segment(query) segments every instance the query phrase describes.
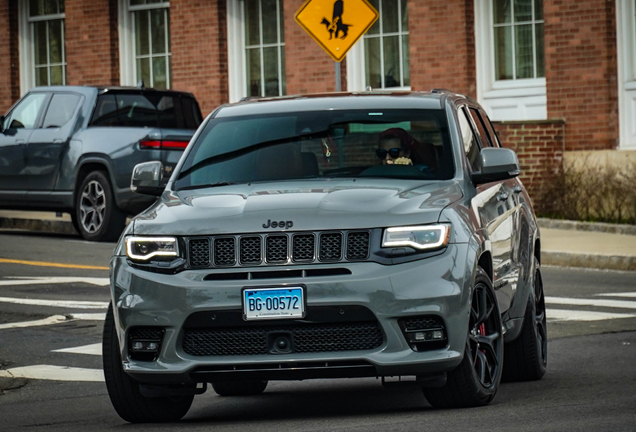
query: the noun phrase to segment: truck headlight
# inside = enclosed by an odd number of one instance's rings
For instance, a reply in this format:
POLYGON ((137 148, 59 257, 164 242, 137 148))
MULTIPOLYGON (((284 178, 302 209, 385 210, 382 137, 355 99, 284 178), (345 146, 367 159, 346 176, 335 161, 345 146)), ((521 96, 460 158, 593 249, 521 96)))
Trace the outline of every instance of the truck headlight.
POLYGON ((401 227, 394 227, 385 229, 382 242, 382 247, 412 247, 419 250, 434 249, 439 248, 448 244, 450 235, 450 227, 447 225, 438 225, 415 226, 401 227))
POLYGON ((148 261, 153 258, 156 260, 170 260, 179 256, 178 245, 177 239, 173 237, 141 237, 133 236, 126 239, 126 253, 129 258, 138 261, 148 261))

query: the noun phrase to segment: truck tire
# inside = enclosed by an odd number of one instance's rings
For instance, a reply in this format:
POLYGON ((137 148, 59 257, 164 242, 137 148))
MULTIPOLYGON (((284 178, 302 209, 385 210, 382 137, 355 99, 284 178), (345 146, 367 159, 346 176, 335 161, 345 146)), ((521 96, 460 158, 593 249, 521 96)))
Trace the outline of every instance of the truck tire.
POLYGON ((75 203, 75 213, 77 221, 77 228, 81 236, 86 240, 110 242, 116 241, 125 227, 126 214, 116 206, 111 185, 104 171, 91 171, 82 181, 78 190, 75 203))

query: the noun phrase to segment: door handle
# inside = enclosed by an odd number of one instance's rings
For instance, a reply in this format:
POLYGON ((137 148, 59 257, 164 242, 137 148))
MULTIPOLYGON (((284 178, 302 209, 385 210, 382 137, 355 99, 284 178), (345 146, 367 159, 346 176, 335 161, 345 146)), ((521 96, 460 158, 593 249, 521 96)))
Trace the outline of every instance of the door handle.
POLYGON ((25 142, 25 140, 23 139, 16 139, 15 143, 18 144, 24 144, 25 142))
POLYGON ((505 192, 501 192, 497 197, 498 200, 501 201, 505 201, 507 200, 509 195, 505 192))
POLYGON ((55 139, 54 138, 53 143, 58 144, 64 143, 63 142, 63 140, 58 138, 59 139, 55 139))
POLYGON ((516 194, 520 193, 524 190, 523 189, 520 185, 515 185, 513 189, 513 192, 516 194))

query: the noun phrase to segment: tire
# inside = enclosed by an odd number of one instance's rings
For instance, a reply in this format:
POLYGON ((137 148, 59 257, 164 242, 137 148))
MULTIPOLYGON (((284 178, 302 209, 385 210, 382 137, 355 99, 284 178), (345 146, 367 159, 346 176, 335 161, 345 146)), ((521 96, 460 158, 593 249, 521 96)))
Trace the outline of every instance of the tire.
POLYGON ((459 366, 447 374, 447 381, 444 386, 437 388, 423 387, 424 396, 434 408, 459 408, 483 406, 488 404, 494 399, 500 383, 502 373, 504 353, 503 334, 501 316, 492 283, 484 270, 478 266, 471 296, 470 316, 464 356, 459 366))
POLYGON ((126 214, 116 206, 113 191, 105 172, 101 171, 92 171, 81 182, 75 202, 75 210, 76 228, 83 238, 90 241, 117 241, 119 236, 125 227, 126 214))
POLYGON ((506 362, 503 372, 503 380, 507 382, 540 380, 546 373, 548 349, 547 344, 547 327, 545 299, 539 261, 534 257, 534 274, 533 291, 529 297, 520 335, 515 340, 505 344, 505 354, 506 362))
POLYGON ((240 396, 257 395, 263 393, 267 386, 268 381, 243 381, 241 382, 220 382, 212 383, 212 387, 217 394, 221 396, 240 396))
POLYGON ((188 411, 193 401, 194 395, 171 397, 146 397, 141 394, 138 383, 123 371, 117 334, 115 330, 112 303, 108 309, 105 321, 103 336, 103 366, 107 390, 112 404, 117 413, 123 420, 133 423, 160 422, 168 422, 180 420, 188 411))

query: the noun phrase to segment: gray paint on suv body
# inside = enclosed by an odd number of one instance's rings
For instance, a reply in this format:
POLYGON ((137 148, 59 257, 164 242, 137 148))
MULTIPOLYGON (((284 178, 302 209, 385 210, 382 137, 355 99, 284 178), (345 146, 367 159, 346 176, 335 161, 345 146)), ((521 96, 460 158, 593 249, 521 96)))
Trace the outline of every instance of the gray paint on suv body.
MULTIPOLYGON (((383 179, 344 179, 235 185, 189 191, 173 191, 172 187, 186 156, 179 163, 163 195, 154 205, 134 219, 122 236, 122 240, 129 235, 200 235, 284 232, 284 229, 263 229, 262 224, 269 220, 294 220, 290 231, 371 228, 450 222, 452 229, 449 246, 440 253, 424 259, 389 265, 372 262, 351 262, 343 263, 353 274, 345 276, 257 281, 204 281, 205 276, 211 273, 233 272, 237 269, 186 269, 170 277, 135 268, 127 261, 123 241, 118 244, 111 262, 111 289, 124 369, 140 381, 165 383, 190 381, 189 372, 200 366, 249 363, 254 361, 287 362, 310 360, 364 359, 376 365, 379 374, 388 375, 428 374, 451 370, 459 364, 465 349, 472 284, 480 258, 493 262, 493 241, 484 209, 492 192, 489 185, 477 187, 471 182, 456 121, 448 121, 454 148, 455 175, 452 180, 431 182, 383 179), (235 310, 241 308, 240 289, 247 285, 295 286, 299 284, 307 286, 308 305, 334 304, 363 305, 374 311, 385 334, 385 344, 373 352, 293 354, 253 357, 192 357, 183 352, 177 342, 181 325, 191 313, 201 310, 235 310), (447 324, 449 343, 445 349, 415 353, 403 339, 396 318, 423 313, 442 316, 447 324), (140 362, 128 359, 127 328, 138 326, 166 326, 165 346, 156 362, 140 362)), ((406 94, 393 96, 361 95, 285 98, 273 102, 249 101, 220 108, 211 114, 192 139, 194 143, 209 118, 237 115, 253 115, 313 110, 413 108, 444 108, 449 117, 456 118, 456 103, 473 103, 459 96, 406 94)), ((514 286, 514 301, 505 293, 500 299, 508 310, 503 315, 507 341, 517 337, 535 272, 529 267, 514 286)), ((532 257, 539 232, 531 213, 530 199, 524 189, 510 213, 529 219, 528 252, 532 257)), ((294 269, 330 267, 326 264, 295 265, 294 269)))

